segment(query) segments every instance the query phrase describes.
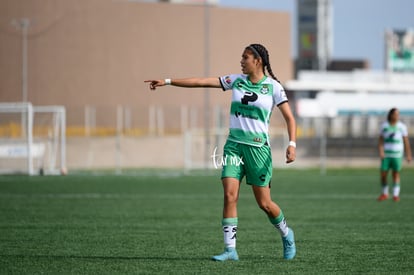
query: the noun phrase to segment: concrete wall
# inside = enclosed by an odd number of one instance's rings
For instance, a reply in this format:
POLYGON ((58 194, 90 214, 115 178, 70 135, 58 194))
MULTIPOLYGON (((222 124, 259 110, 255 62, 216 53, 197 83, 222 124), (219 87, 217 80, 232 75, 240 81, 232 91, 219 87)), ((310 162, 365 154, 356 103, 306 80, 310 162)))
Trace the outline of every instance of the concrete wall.
MULTIPOLYGON (((132 106, 167 105, 187 105, 203 107, 204 90, 189 90, 171 87, 166 87, 155 92, 150 92, 143 80, 150 78, 204 76, 205 69, 204 8, 200 6, 129 2, 120 0, 0 0, 0 102, 20 101, 22 97, 21 87, 22 35, 11 23, 13 19, 28 18, 32 20, 28 38, 28 100, 35 105, 47 105, 52 104, 65 105, 68 109, 68 124, 74 123, 78 108, 85 105, 108 106, 127 105, 132 106)), ((288 13, 232 9, 213 6, 210 10, 210 41, 209 76, 216 76, 240 72, 240 57, 244 47, 251 43, 263 43, 268 49, 273 70, 282 82, 291 79, 293 70, 290 49, 290 21, 288 13)), ((211 105, 229 104, 230 95, 213 90, 210 96, 211 105)))

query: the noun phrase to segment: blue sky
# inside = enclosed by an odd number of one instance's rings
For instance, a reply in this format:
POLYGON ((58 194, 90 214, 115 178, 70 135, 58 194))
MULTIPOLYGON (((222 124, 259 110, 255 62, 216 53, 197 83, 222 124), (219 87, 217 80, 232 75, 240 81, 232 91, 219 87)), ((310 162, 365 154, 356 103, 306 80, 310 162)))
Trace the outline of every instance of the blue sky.
MULTIPOLYGON (((341 59, 349 58, 354 60, 355 58, 368 60, 372 69, 380 70, 384 68, 384 32, 387 28, 392 29, 399 29, 414 28, 414 0, 332 0, 333 6, 333 33, 334 37, 332 58, 341 59)), ((296 0, 219 0, 221 6, 252 9, 267 10, 275 10, 286 11, 291 14, 293 29, 296 26, 296 0)), ((293 30, 292 37, 292 57, 296 57, 296 31, 293 30)))

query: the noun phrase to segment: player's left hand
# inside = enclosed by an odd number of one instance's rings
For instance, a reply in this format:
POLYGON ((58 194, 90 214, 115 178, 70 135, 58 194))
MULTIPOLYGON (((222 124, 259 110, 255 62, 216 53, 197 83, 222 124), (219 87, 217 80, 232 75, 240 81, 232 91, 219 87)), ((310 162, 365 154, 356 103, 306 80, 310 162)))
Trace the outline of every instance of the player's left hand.
POLYGON ((294 161, 296 157, 295 147, 291 146, 288 146, 286 152, 286 163, 290 163, 294 161))

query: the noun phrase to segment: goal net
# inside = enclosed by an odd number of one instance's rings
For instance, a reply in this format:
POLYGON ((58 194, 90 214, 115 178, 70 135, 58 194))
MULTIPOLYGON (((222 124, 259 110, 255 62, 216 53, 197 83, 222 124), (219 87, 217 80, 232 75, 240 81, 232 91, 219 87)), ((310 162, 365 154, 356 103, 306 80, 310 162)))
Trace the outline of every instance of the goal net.
POLYGON ((30 103, 0 103, 0 174, 26 174, 31 175, 42 174, 59 174, 66 173, 65 123, 66 117, 65 107, 61 106, 34 106, 30 103))

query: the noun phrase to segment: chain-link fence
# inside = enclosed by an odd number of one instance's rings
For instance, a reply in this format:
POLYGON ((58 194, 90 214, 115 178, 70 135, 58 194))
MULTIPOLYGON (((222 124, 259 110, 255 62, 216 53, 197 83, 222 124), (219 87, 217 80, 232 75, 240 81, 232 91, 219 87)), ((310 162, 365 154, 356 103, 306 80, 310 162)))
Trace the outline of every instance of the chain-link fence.
MULTIPOLYGON (((211 157, 214 153, 220 154, 228 132, 228 107, 215 105, 209 113, 209 120, 204 119, 206 114, 201 106, 155 106, 137 105, 112 107, 102 106, 83 106, 67 107, 67 165, 69 169, 89 169, 104 168, 121 170, 127 168, 149 167, 194 168, 214 168, 214 163, 211 157), (207 120, 210 127, 204 127, 207 120)), ((297 118, 297 131, 298 135, 297 162, 286 167, 319 167, 323 169, 328 166, 376 166, 379 162, 377 144, 381 124, 386 117, 375 115, 349 115, 336 117, 316 118, 297 118)), ((276 109, 271 120, 270 133, 275 166, 284 166, 284 151, 288 141, 284 120, 276 109)), ((414 136, 414 116, 402 116, 401 120, 408 126, 410 136, 414 136)), ((0 133, 5 132, 4 128, 13 125, 8 122, 0 125, 0 133)))

